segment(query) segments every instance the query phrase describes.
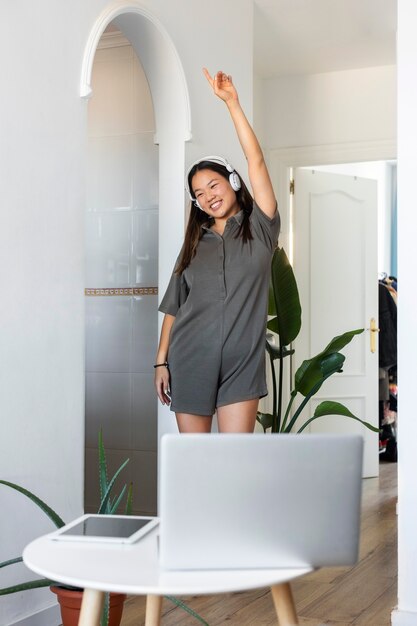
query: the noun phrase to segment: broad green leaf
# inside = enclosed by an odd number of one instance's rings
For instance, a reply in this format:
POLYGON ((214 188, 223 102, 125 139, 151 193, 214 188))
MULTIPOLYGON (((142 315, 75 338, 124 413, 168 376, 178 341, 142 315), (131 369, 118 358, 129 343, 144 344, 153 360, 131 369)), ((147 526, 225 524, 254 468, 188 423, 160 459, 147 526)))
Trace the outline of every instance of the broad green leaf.
POLYGON ((276 316, 276 310, 274 294, 272 283, 271 280, 269 285, 268 302, 268 316, 276 316))
MULTIPOLYGON (((290 433, 295 424, 303 410, 306 406, 312 397, 316 394, 323 384, 335 371, 328 369, 327 373, 320 378, 316 385, 311 388, 309 392, 304 398, 301 403, 295 411, 288 425, 285 427, 285 420, 281 428, 281 432, 290 433)), ((289 410, 293 401, 297 395, 297 391, 292 390, 291 394, 291 398, 287 410, 286 415, 289 414, 289 410)), ((344 358, 343 355, 334 355, 339 356, 344 358)))
POLYGON ((301 327, 301 308, 297 285, 292 267, 285 252, 282 248, 277 248, 273 256, 271 267, 271 281, 274 295, 278 334, 281 340, 281 344, 285 346, 289 345, 297 336, 301 327))
POLYGON ((295 381, 294 390, 304 395, 308 395, 310 391, 320 380, 327 371, 335 370, 334 372, 340 371, 345 358, 342 354, 334 358, 328 358, 336 354, 352 340, 355 335, 362 333, 364 329, 349 331, 332 339, 323 351, 311 359, 304 361, 298 369, 295 375, 295 381), (339 368, 337 368, 340 358, 342 358, 339 368))
POLYGON ((268 353, 272 358, 274 360, 279 359, 281 356, 281 352, 282 354, 283 359, 284 358, 293 354, 294 354, 295 350, 291 349, 290 351, 287 347, 283 347, 281 350, 280 347, 275 345, 266 339, 266 349, 268 353))
POLYGON ((316 407, 313 417, 306 421, 298 431, 300 433, 313 421, 323 416, 333 415, 338 416, 344 416, 359 422, 369 429, 375 432, 379 432, 379 428, 376 427, 352 414, 348 408, 339 402, 331 401, 324 401, 316 407))
POLYGON ((28 498, 42 510, 51 520, 55 525, 59 528, 65 525, 65 523, 60 516, 43 501, 33 493, 16 484, 6 481, 0 479, 0 484, 7 486, 19 492, 24 495, 28 498))
POLYGON ((337 372, 341 372, 344 363, 346 358, 342 353, 337 352, 324 357, 320 362, 320 366, 323 377, 327 377, 337 372))
POLYGON ((266 432, 267 429, 272 427, 274 416, 271 414, 264 413, 258 412, 256 417, 257 421, 261 424, 265 432, 266 432))
POLYGON ((317 357, 303 362, 295 375, 295 381, 294 390, 305 396, 309 395, 314 388, 316 394, 324 380, 334 373, 341 371, 346 357, 340 353, 335 353, 326 356, 322 356, 319 360, 317 357))
POLYGON ((341 335, 334 337, 328 345, 323 352, 324 353, 338 352, 351 342, 351 341, 355 335, 363 334, 364 330, 365 329, 362 328, 349 331, 346 332, 341 335))
POLYGON ((267 324, 267 329, 279 335, 279 332, 278 321, 277 317, 274 317, 268 321, 267 324))

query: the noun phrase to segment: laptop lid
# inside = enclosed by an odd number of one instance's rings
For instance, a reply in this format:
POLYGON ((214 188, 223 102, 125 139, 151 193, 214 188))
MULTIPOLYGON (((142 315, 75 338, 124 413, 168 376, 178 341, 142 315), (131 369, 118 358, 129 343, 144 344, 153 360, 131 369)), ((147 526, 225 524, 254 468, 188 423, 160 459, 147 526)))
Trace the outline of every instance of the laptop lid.
POLYGON ((350 565, 356 562, 358 553, 363 443, 362 436, 348 435, 296 434, 292 435, 236 434, 185 434, 163 436, 161 446, 160 487, 160 557, 162 567, 169 569, 219 569, 350 565))

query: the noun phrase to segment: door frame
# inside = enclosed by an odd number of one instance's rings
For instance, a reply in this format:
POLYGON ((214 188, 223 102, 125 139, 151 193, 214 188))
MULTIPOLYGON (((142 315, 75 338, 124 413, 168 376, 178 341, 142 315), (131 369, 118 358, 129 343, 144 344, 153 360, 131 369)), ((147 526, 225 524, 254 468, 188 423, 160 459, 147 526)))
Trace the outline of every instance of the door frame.
MULTIPOLYGON (((287 251, 291 261, 294 242, 291 220, 291 203, 290 184, 292 168, 319 165, 331 165, 339 163, 350 163, 372 161, 381 161, 397 159, 397 144, 395 139, 329 144, 320 144, 308 146, 300 146, 271 149, 268 152, 268 165, 271 178, 276 194, 281 218, 281 229, 279 245, 287 251)), ((289 397, 293 363, 292 357, 290 357, 291 363, 289 371, 284 372, 284 395, 289 397)))
POLYGON ((395 139, 372 141, 340 143, 270 149, 268 153, 268 161, 270 174, 276 193, 281 216, 281 228, 280 243, 287 251, 294 244, 290 239, 291 230, 290 225, 290 195, 289 191, 290 173, 291 168, 318 165, 331 165, 339 163, 347 163, 392 160, 397 159, 397 147, 395 139))

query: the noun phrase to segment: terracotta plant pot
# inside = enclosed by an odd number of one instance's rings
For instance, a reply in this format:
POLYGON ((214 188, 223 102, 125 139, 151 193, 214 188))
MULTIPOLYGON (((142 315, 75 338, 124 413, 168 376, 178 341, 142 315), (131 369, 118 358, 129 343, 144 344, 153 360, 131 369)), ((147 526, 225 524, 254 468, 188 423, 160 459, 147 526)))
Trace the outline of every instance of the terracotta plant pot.
MULTIPOLYGON (((56 586, 51 586, 51 591, 57 595, 60 606, 62 622, 63 626, 78 626, 80 612, 83 593, 81 590, 72 590, 56 586)), ((126 598, 126 594, 110 593, 109 626, 119 626, 121 621, 123 610, 124 602, 126 598)))

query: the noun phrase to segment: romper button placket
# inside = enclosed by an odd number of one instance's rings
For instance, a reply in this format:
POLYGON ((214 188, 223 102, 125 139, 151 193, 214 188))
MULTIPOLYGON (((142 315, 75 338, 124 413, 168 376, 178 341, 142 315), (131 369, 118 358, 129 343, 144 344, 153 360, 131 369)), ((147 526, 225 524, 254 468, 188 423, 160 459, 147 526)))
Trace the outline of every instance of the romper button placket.
POLYGON ((218 247, 219 263, 219 280, 220 292, 221 298, 225 298, 226 294, 226 289, 224 271, 224 241, 222 237, 218 247))

